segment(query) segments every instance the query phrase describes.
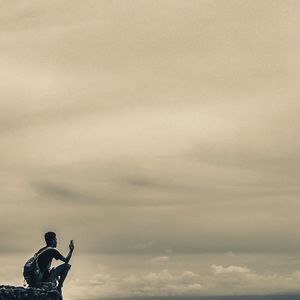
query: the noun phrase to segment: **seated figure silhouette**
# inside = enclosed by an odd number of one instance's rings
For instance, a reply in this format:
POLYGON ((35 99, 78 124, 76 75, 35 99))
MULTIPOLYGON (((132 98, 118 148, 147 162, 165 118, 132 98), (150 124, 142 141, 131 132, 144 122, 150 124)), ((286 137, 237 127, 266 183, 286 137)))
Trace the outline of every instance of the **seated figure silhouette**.
POLYGON ((69 263, 74 249, 74 245, 73 240, 70 241, 69 248, 69 254, 65 257, 56 249, 57 245, 57 238, 55 232, 48 232, 44 234, 46 245, 36 253, 36 261, 38 266, 39 272, 37 277, 37 275, 28 282, 29 287, 40 287, 47 283, 52 283, 57 289, 61 295, 64 281, 66 278, 71 266, 69 263), (52 258, 65 262, 54 268, 51 268, 52 258))

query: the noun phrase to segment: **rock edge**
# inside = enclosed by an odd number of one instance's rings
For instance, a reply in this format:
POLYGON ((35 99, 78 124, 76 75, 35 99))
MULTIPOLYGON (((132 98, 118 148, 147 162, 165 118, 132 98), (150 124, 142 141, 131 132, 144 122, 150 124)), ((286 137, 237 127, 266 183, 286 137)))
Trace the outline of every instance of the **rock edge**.
POLYGON ((61 298, 59 292, 55 289, 31 288, 32 287, 23 288, 25 287, 19 287, 7 285, 0 285, 0 300, 60 300, 61 298))

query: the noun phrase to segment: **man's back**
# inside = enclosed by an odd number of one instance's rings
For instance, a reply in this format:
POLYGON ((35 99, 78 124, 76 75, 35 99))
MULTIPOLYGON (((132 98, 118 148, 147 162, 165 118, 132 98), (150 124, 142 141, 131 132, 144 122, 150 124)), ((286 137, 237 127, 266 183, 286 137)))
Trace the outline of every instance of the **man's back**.
POLYGON ((57 260, 63 258, 63 257, 59 251, 56 248, 48 247, 50 249, 45 250, 43 250, 47 248, 47 246, 45 246, 38 251, 38 253, 42 252, 38 257, 37 261, 40 269, 43 273, 46 270, 50 269, 52 260, 54 258, 57 260))

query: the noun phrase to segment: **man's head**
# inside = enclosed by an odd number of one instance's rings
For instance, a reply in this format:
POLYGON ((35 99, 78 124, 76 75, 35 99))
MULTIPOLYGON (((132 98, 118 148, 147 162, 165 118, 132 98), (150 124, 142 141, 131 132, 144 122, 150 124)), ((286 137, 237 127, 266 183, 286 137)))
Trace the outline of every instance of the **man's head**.
POLYGON ((57 246, 57 242, 56 233, 52 232, 47 232, 46 234, 45 232, 44 238, 45 236, 45 241, 47 245, 48 246, 52 247, 56 247, 57 246))

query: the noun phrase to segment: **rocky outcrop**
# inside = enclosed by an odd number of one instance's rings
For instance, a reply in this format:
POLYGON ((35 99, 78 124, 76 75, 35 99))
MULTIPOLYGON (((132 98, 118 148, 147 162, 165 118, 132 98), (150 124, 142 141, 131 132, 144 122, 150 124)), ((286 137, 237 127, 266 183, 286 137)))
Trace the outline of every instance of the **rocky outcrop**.
POLYGON ((55 289, 32 288, 30 288, 18 287, 6 285, 0 285, 0 300, 61 300, 59 292, 55 289))

